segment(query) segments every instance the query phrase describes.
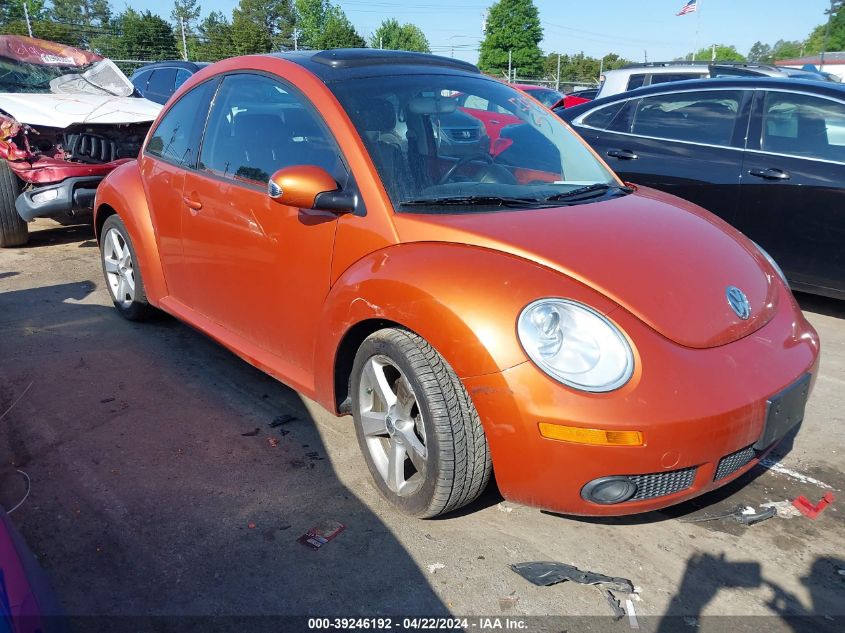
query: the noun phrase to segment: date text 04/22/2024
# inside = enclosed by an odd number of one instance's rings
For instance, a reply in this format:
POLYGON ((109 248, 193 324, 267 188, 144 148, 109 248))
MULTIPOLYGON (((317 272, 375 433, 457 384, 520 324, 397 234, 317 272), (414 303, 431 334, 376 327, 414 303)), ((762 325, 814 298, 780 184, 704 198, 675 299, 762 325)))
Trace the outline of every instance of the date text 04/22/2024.
POLYGON ((357 618, 308 618, 308 628, 312 630, 359 630, 363 629, 384 630, 464 630, 488 631, 505 630, 522 630, 527 628, 527 622, 521 618, 505 617, 448 618, 438 617, 419 617, 396 619, 385 617, 376 617, 370 618, 361 617, 357 618))

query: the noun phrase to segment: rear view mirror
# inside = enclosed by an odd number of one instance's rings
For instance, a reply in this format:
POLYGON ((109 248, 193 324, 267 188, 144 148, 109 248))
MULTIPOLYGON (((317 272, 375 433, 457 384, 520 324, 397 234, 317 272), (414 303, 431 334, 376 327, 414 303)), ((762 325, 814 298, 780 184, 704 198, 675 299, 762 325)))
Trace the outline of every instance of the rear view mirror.
POLYGON ((268 183, 268 195, 274 200, 282 204, 300 208, 331 211, 338 213, 345 213, 354 211, 357 200, 355 194, 340 191, 337 183, 331 175, 323 168, 311 165, 298 165, 283 168, 275 172, 271 177, 268 183))
POLYGON ((436 97, 418 97, 411 99, 408 103, 408 110, 414 114, 425 115, 448 114, 452 113, 457 109, 458 105, 457 101, 453 98, 448 97, 444 98, 436 97))

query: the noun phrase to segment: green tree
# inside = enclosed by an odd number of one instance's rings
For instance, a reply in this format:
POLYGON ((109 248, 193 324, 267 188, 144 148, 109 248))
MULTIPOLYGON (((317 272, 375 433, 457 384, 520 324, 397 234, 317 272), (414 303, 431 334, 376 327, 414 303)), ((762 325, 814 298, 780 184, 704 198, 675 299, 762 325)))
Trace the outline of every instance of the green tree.
POLYGON ((112 13, 108 0, 52 0, 51 17, 57 21, 89 28, 94 27, 108 27, 112 13))
POLYGON ((113 21, 114 34, 104 33, 94 38, 91 47, 104 56, 116 59, 128 59, 150 61, 179 58, 175 43, 175 37, 171 25, 159 16, 152 13, 148 10, 141 12, 128 8, 113 21))
POLYGON ((233 10, 232 19, 232 27, 235 45, 239 54, 263 53, 291 45, 294 25, 294 12, 292 0, 240 0, 239 5, 233 10))
POLYGON ((478 66, 482 71, 497 75, 507 71, 509 51, 512 55, 512 66, 519 75, 526 77, 541 76, 544 67, 542 53, 539 47, 543 34, 538 11, 532 0, 498 0, 490 9, 488 14, 485 38, 482 43, 478 66))
POLYGON ((237 51, 234 42, 234 37, 231 23, 222 12, 216 11, 209 14, 198 26, 197 44, 194 53, 196 59, 206 61, 215 61, 236 55, 237 51))
POLYGON ((40 20, 45 19, 46 15, 45 0, 4 0, 0 7, 0 26, 6 31, 5 27, 10 24, 20 22, 24 23, 25 29, 25 19, 24 2, 26 1, 27 7, 31 21, 40 20))
POLYGON ((184 22, 186 30, 192 30, 199 17, 201 10, 198 0, 174 0, 174 5, 171 14, 171 18, 176 25, 180 25, 180 22, 184 22))
POLYGON ((751 48, 747 56, 749 62, 761 62, 768 63, 772 58, 772 47, 759 41, 757 41, 751 48))
POLYGON ((694 53, 693 59, 700 61, 709 61, 714 59, 717 61, 736 61, 743 62, 747 59, 732 45, 726 45, 718 44, 714 46, 705 47, 694 53), (715 58, 713 56, 715 52, 715 58))
POLYGON ((384 20, 370 38, 370 46, 374 48, 382 48, 394 50, 400 50, 430 53, 429 42, 420 28, 410 23, 402 24, 393 18, 384 20))
POLYGON ((295 0, 294 6, 295 12, 296 27, 299 31, 299 41, 302 46, 316 49, 316 43, 323 33, 331 13, 332 6, 330 0, 295 0))
POLYGON ((783 59, 796 58, 802 56, 805 46, 799 41, 794 41, 778 40, 772 47, 770 57, 771 61, 783 59))
POLYGON ((833 3, 832 9, 825 12, 826 17, 829 16, 829 32, 827 22, 816 27, 811 33, 807 40, 806 51, 809 54, 819 54, 822 50, 831 51, 841 51, 845 50, 845 3, 841 0, 833 3), (825 47, 825 35, 827 32, 827 41, 825 47))
POLYGON ((357 32, 341 8, 333 5, 323 31, 315 43, 315 48, 323 49, 346 48, 361 48, 366 47, 366 42, 357 32))

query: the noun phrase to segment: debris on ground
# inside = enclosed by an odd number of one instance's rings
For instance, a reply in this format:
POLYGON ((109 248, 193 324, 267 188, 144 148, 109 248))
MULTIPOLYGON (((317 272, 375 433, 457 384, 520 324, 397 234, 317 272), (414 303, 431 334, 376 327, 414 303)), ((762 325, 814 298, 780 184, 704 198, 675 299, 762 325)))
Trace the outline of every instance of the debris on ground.
POLYGON ((429 574, 430 573, 435 574, 438 570, 443 569, 445 568, 445 564, 438 562, 428 565, 429 574))
POLYGON ((115 401, 115 397, 110 397, 99 400, 102 405, 103 404, 109 403, 115 401))
POLYGON ((284 415, 276 416, 269 424, 270 428, 276 428, 294 421, 298 419, 296 416, 289 414, 282 414, 284 415))
POLYGON ((247 437, 252 437, 257 436, 260 430, 259 428, 255 428, 253 431, 249 431, 241 434, 242 436, 247 437))
POLYGON ((513 510, 513 508, 503 502, 499 502, 501 503, 497 504, 497 508, 500 512, 507 513, 511 513, 513 510))
POLYGON ((340 534, 347 527, 343 524, 335 521, 327 521, 313 527, 297 539, 299 543, 314 550, 317 550, 340 534))
POLYGON ((718 515, 707 515, 684 520, 680 521, 683 523, 697 523, 718 520, 724 520, 728 519, 747 526, 751 526, 774 517, 776 513, 776 508, 772 506, 764 507, 759 512, 750 506, 745 506, 739 505, 730 512, 718 515))
POLYGON ((515 595, 516 593, 514 590, 510 595, 503 597, 499 597, 499 606, 502 611, 512 611, 516 606, 519 600, 519 597, 515 595))
POLYGON ((775 509, 776 515, 779 518, 790 518, 802 516, 802 513, 794 506, 792 501, 786 500, 782 501, 774 501, 761 504, 762 509, 771 507, 775 509))
POLYGON ((628 616, 629 624, 630 628, 637 630, 640 628, 639 625, 634 607, 633 601, 630 599, 626 599, 625 603, 628 616))
POLYGON ((619 601, 612 592, 615 591, 630 594, 634 593, 634 586, 630 580, 619 577, 612 577, 589 571, 583 571, 571 565, 555 562, 528 562, 515 564, 510 566, 512 570, 533 584, 540 586, 548 586, 567 581, 572 581, 580 584, 596 586, 614 611, 613 620, 620 620, 626 613, 621 607, 619 601))
POLYGON ((835 500, 834 495, 828 491, 817 504, 813 505, 805 496, 801 495, 792 502, 795 507, 803 514, 814 520, 815 520, 827 506, 835 500))
POLYGON ((249 530, 250 529, 254 529, 256 528, 256 524, 253 522, 249 522, 247 526, 249 530))
POLYGON ((272 447, 276 447, 280 443, 280 439, 273 437, 268 437, 267 440, 268 444, 272 447))

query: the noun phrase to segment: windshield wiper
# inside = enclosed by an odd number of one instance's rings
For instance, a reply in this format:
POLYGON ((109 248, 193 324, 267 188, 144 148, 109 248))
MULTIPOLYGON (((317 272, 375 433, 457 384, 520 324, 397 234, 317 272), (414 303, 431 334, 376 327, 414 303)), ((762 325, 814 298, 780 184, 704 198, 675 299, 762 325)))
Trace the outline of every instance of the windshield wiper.
POLYGON ((514 207, 523 207, 527 205, 535 205, 545 201, 535 198, 525 198, 505 197, 486 195, 480 196, 459 196, 424 198, 407 200, 400 203, 401 206, 420 206, 443 205, 466 206, 491 206, 514 207))
MULTIPOLYGON (((611 189, 614 189, 625 193, 629 193, 633 191, 630 187, 626 187, 604 183, 596 183, 584 186, 573 189, 569 191, 551 195, 543 199, 546 201, 554 201, 567 200, 582 197, 588 194, 594 194, 599 195, 606 192, 611 189)), ((586 196, 590 198, 595 196, 586 196)))

